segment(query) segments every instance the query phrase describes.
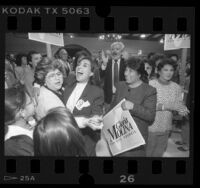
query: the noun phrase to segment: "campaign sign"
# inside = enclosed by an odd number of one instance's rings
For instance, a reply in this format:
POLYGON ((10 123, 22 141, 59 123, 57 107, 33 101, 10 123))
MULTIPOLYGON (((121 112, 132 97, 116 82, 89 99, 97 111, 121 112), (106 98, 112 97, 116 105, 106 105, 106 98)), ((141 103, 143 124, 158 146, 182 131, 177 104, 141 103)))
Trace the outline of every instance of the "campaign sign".
POLYGON ((190 35, 186 34, 165 34, 164 50, 166 51, 167 50, 172 50, 184 48, 190 48, 190 35))
POLYGON ((28 37, 30 40, 34 40, 40 42, 51 44, 58 46, 64 46, 64 44, 63 33, 28 33, 28 37))
POLYGON ((129 111, 128 110, 124 111, 121 107, 122 102, 126 101, 124 99, 116 105, 112 110, 103 117, 103 123, 104 125, 102 130, 105 137, 109 146, 112 155, 116 155, 135 148, 145 144, 145 141, 138 128, 136 124, 129 111))

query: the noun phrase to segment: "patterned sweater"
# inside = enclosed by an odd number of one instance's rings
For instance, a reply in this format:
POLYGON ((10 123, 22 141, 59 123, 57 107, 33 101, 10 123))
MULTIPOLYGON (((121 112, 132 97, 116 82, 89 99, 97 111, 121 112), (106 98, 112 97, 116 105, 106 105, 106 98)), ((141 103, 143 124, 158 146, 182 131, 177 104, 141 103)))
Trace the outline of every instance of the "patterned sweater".
POLYGON ((150 81, 149 84, 157 89, 157 104, 160 103, 164 104, 164 106, 166 105, 171 107, 171 110, 169 111, 166 110, 162 111, 156 111, 156 115, 154 123, 149 127, 149 131, 152 132, 164 132, 172 129, 172 120, 173 116, 172 111, 177 111, 179 107, 183 105, 182 90, 180 86, 174 82, 171 81, 169 85, 164 85, 158 82, 159 81, 155 79, 150 81))

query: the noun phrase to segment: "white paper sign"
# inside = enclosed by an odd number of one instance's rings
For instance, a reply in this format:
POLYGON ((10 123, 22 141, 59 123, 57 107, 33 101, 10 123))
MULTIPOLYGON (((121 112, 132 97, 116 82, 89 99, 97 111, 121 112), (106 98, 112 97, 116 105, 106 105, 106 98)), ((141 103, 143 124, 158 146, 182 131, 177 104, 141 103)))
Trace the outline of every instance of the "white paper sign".
POLYGON ((31 40, 33 40, 45 43, 52 44, 58 46, 64 46, 64 44, 63 33, 28 33, 28 38, 31 40))
POLYGON ((190 35, 186 34, 165 34, 164 48, 165 52, 167 50, 172 50, 184 48, 190 48, 190 35))
POLYGON ((129 111, 126 111, 122 110, 121 105, 125 100, 124 98, 120 103, 113 108, 110 112, 103 117, 103 121, 104 125, 102 130, 105 137, 109 146, 112 155, 116 155, 135 148, 145 144, 145 141, 138 128, 129 111))

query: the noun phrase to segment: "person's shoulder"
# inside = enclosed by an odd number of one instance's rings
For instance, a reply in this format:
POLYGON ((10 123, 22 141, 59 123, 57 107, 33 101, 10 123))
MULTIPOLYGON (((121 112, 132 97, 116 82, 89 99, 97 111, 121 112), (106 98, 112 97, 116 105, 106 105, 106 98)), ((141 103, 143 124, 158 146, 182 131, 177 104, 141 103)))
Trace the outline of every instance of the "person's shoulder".
POLYGON ((181 88, 181 86, 175 82, 171 81, 170 85, 172 86, 170 87, 180 90, 181 88))
POLYGON ((33 154, 33 140, 29 137, 25 135, 20 135, 12 137, 11 138, 5 141, 5 155, 9 155, 22 156, 32 156, 33 154))
POLYGON ((49 93, 49 90, 43 86, 41 86, 40 89, 40 95, 46 94, 49 93))
POLYGON ((52 99, 52 96, 54 96, 52 91, 51 91, 45 87, 43 86, 41 86, 40 89, 39 97, 38 98, 42 101, 40 102, 44 101, 42 102, 47 101, 48 101, 52 99))
POLYGON ((89 89, 91 92, 92 93, 99 94, 103 93, 103 89, 100 87, 95 85, 89 84, 89 89))
POLYGON ((117 86, 119 88, 123 88, 127 87, 127 85, 125 81, 120 81, 117 86))
POLYGON ((156 88, 149 84, 145 83, 143 83, 143 87, 147 92, 149 94, 156 93, 156 88))

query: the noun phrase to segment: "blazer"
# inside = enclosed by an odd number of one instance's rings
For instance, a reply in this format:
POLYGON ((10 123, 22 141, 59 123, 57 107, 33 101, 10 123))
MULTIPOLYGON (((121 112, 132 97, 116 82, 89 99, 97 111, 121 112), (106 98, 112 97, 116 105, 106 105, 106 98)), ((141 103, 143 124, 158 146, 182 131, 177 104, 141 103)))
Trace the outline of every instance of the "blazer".
MULTIPOLYGON (((103 114, 104 94, 102 89, 96 86, 92 85, 88 83, 84 89, 83 92, 78 101, 82 100, 88 104, 88 105, 82 108, 79 109, 78 110, 76 106, 73 111, 73 115, 76 117, 84 117, 89 118, 95 115, 103 115, 103 114)), ((96 146, 97 141, 100 139, 100 131, 95 131, 88 127, 84 128, 81 128, 80 130, 84 138, 86 152, 87 154, 87 156, 96 156, 95 148, 96 146)), ((65 87, 64 98, 65 106, 67 102, 67 101, 70 96, 76 85, 76 83, 75 81, 72 85, 68 85, 65 87)))
POLYGON ((148 134, 148 126, 149 126, 154 122, 156 113, 157 96, 157 92, 155 88, 145 83, 143 83, 139 86, 135 88, 131 88, 124 82, 120 82, 117 87, 115 98, 111 106, 112 107, 117 104, 124 98, 134 103, 134 107, 133 110, 129 110, 129 111, 136 123, 140 131, 146 142, 147 142, 148 134))
MULTIPOLYGON (((102 115, 103 113, 104 96, 103 91, 102 89, 96 86, 92 85, 88 83, 84 89, 82 94, 79 99, 79 100, 83 100, 85 102, 89 101, 88 102, 89 105, 86 107, 81 108, 83 109, 78 109, 75 107, 73 111, 73 115, 76 116, 82 116, 87 118, 91 117, 95 115, 102 115)), ((65 88, 64 95, 64 100, 66 106, 67 100, 68 100, 76 85, 76 82, 71 85, 67 85, 65 88)))
MULTIPOLYGON (((108 62, 107 66, 105 70, 100 69, 100 74, 101 78, 104 78, 104 90, 105 102, 109 104, 111 103, 112 99, 113 92, 112 91, 112 74, 113 76, 112 67, 112 60, 111 58, 108 62)), ((120 61, 119 77, 119 81, 125 81, 125 77, 124 75, 126 65, 125 67, 125 61, 122 57, 120 61)))
POLYGON ((45 116, 47 114, 48 110, 49 110, 56 107, 65 107, 64 103, 61 100, 58 96, 48 89, 43 86, 40 89, 40 93, 37 99, 36 115, 37 119, 38 120, 39 120, 45 116))

